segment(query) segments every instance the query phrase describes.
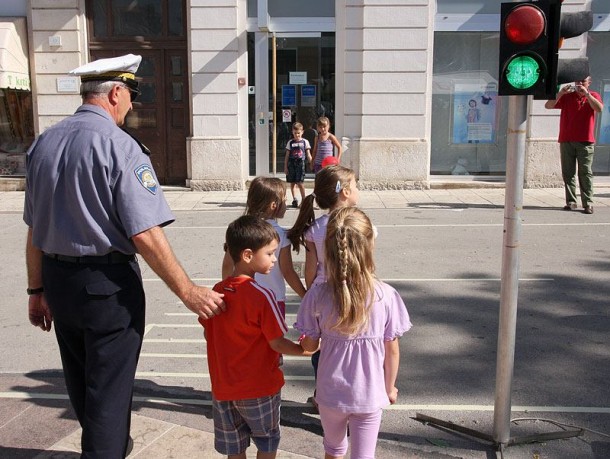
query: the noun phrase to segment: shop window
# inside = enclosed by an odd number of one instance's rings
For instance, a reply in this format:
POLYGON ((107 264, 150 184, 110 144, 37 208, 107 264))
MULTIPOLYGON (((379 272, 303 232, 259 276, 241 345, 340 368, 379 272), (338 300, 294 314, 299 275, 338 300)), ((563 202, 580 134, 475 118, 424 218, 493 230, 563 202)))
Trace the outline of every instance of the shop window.
POLYGON ((432 131, 431 144, 431 175, 466 175, 505 176, 507 108, 502 99, 497 96, 498 33, 480 32, 468 33, 458 32, 436 32, 434 42, 432 115, 432 125, 443 127, 432 131))
POLYGON ((174 37, 184 39, 184 0, 88 0, 87 11, 91 13, 93 36, 97 38, 106 38, 113 39, 118 38, 131 40, 141 37, 151 40, 174 37))
POLYGON ((25 175, 25 154, 34 139, 32 100, 31 92, 8 89, 0 89, 0 176, 25 175))
POLYGON ((591 89, 599 93, 602 97, 604 105, 602 113, 596 115, 596 143, 593 167, 594 176, 610 176, 610 62, 608 59, 608 49, 610 49, 610 34, 607 32, 588 32, 587 55, 589 57, 590 71, 592 79, 591 89))

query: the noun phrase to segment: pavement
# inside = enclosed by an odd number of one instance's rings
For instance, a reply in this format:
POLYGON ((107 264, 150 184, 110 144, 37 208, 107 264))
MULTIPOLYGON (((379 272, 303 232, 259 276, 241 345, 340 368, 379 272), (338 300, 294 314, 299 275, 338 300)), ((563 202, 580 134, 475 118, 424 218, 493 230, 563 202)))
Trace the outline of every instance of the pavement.
MULTIPOLYGON (((55 387, 56 397, 46 397, 44 403, 36 402, 36 395, 24 388, 23 392, 13 391, 14 398, 5 396, 3 413, 0 414, 0 457, 23 458, 79 458, 80 430, 71 410, 62 385, 63 378, 58 373, 55 387)), ((132 418, 132 436, 135 446, 129 457, 163 458, 194 457, 217 458, 224 457, 214 452, 212 431, 202 431, 194 420, 202 414, 195 406, 190 411, 183 406, 173 413, 171 403, 164 407, 162 416, 145 407, 144 401, 135 400, 132 418)), ((496 207, 504 207, 506 189, 495 186, 489 188, 451 187, 422 190, 360 191, 360 207, 367 209, 389 209, 415 205, 419 207, 429 207, 471 205, 496 207)), ((193 192, 181 189, 168 189, 165 194, 173 211, 243 209, 246 199, 246 191, 193 192)), ((524 189, 523 194, 523 208, 558 208, 564 205, 564 193, 562 188, 524 189)), ((22 213, 24 192, 15 191, 0 192, 0 213, 22 213)), ((610 207, 610 183, 596 183, 595 208, 610 207)), ((304 458, 308 457, 280 450, 277 458, 304 458)), ((252 446, 248 451, 248 458, 256 457, 256 449, 252 446)), ((285 438, 282 442, 291 442, 285 438)), ((433 455, 425 457, 441 457, 433 455)))

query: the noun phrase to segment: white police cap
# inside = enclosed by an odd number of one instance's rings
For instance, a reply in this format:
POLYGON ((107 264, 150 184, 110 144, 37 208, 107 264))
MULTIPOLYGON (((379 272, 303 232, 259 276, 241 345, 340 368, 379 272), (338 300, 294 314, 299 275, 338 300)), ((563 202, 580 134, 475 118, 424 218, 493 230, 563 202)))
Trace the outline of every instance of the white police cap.
POLYGON ((120 81, 136 89, 138 85, 135 79, 135 74, 141 62, 142 58, 140 55, 129 54, 112 58, 100 59, 89 63, 72 70, 68 73, 72 75, 80 76, 82 82, 91 81, 120 81))

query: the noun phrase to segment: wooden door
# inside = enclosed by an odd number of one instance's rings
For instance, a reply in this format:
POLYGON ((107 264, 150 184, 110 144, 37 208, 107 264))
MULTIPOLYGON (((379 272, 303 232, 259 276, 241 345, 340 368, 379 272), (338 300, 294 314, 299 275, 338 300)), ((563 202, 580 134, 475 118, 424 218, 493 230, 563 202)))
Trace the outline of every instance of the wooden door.
MULTIPOLYGON (((188 89, 186 52, 181 50, 139 50, 135 52, 143 57, 136 75, 141 93, 133 104, 133 110, 128 114, 124 127, 151 151, 151 161, 161 183, 171 185, 184 185, 187 176, 186 139, 189 130, 187 93, 188 89)), ((91 51, 92 60, 125 54, 125 50, 106 50, 91 51)))

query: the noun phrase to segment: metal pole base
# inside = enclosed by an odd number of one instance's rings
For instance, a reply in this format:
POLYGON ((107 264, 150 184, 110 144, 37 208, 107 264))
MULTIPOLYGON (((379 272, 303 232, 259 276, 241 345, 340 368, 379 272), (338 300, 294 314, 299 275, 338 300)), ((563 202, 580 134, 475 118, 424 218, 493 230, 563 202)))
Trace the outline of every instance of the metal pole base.
MULTIPOLYGON (((435 425, 446 429, 451 430, 479 439, 492 444, 497 447, 501 446, 492 436, 476 430, 461 426, 451 422, 438 419, 417 412, 414 419, 425 424, 435 425)), ((551 440, 571 438, 583 435, 585 431, 583 428, 576 430, 571 430, 559 431, 520 437, 511 437, 505 446, 510 446, 522 444, 547 442, 551 440)))

